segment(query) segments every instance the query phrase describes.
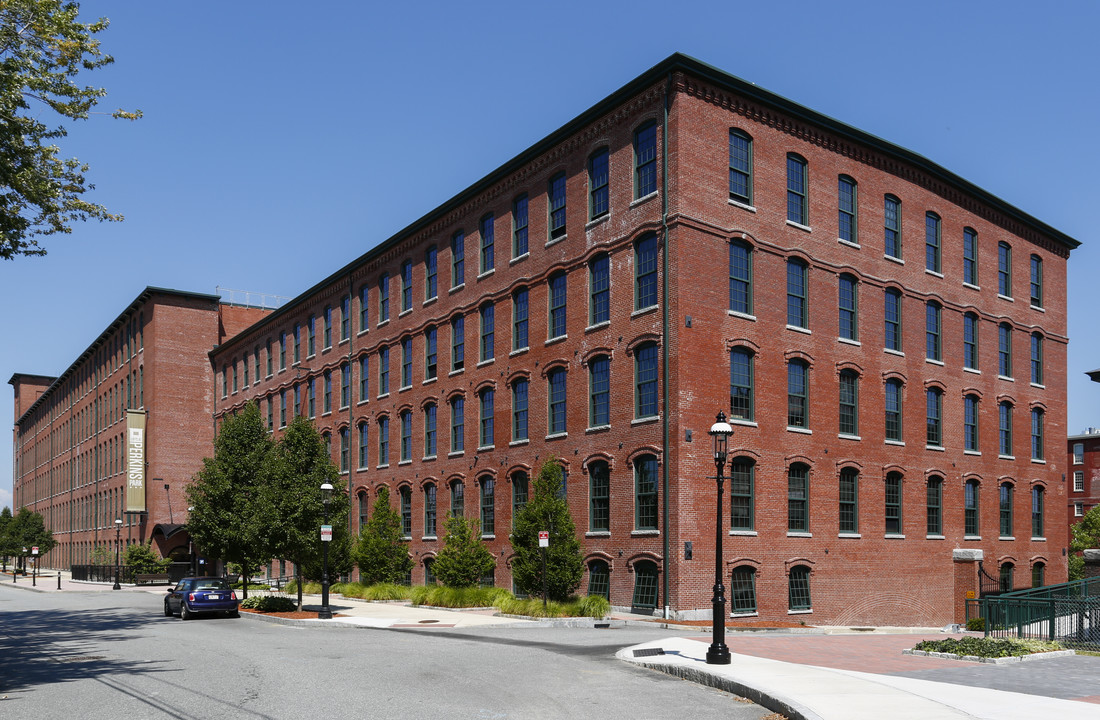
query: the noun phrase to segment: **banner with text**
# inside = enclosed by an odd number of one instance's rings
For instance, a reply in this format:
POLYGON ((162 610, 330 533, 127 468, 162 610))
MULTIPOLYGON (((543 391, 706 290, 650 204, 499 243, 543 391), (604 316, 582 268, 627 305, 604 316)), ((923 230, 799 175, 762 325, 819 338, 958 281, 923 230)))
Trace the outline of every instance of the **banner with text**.
POLYGON ((143 410, 127 410, 126 443, 126 475, 125 512, 146 512, 145 473, 145 434, 146 416, 143 410))

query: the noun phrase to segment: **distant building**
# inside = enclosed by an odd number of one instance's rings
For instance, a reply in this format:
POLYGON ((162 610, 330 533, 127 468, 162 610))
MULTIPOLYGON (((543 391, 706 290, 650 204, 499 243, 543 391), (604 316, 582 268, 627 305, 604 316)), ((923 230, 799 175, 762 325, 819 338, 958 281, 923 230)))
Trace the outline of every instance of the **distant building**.
POLYGON ((13 484, 15 510, 24 507, 42 514, 58 545, 41 560, 44 567, 65 567, 90 563, 96 546, 114 547, 117 520, 122 519, 121 540, 126 544, 152 540, 159 555, 187 561, 190 550, 186 530, 187 506, 184 489, 205 456, 212 454, 214 378, 207 353, 228 336, 262 318, 269 310, 221 304, 218 296, 148 287, 140 293, 58 377, 15 373, 8 382, 14 387, 15 405, 13 484))
MULTIPOLYGON (((1067 525, 1071 526, 1079 521, 1086 513, 1100 502, 1100 428, 1087 428, 1083 434, 1069 436, 1067 440, 1068 463, 1067 486, 1068 504, 1067 525)), ((1072 538, 1071 534, 1067 536, 1067 544, 1072 538)))
POLYGON ((581 535, 586 571, 581 592, 605 594, 613 605, 689 617, 709 616, 715 557, 715 471, 708 429, 721 409, 735 425, 721 531, 731 614, 823 624, 938 624, 960 619, 966 592, 978 589, 978 560, 1006 589, 1066 579, 1063 459, 1044 439, 1066 436, 1066 265, 1074 240, 925 158, 691 59, 676 54, 213 351, 216 419, 255 399, 274 433, 298 413, 313 419, 328 441, 351 498, 353 531, 363 525, 379 487, 387 486, 403 521, 417 584, 430 580, 448 512, 476 518, 498 563, 492 581, 511 587, 509 529, 541 462, 555 456, 567 474, 564 491, 581 535))

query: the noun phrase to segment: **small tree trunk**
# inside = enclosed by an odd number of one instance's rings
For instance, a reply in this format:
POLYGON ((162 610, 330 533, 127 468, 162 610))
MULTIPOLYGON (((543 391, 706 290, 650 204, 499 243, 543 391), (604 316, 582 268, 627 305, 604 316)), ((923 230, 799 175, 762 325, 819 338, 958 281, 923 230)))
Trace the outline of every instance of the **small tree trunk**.
POLYGON ((243 580, 242 593, 243 599, 247 599, 248 595, 249 577, 243 569, 242 570, 241 576, 243 580))
POLYGON ((301 567, 300 563, 295 562, 295 575, 297 582, 297 610, 301 612, 303 601, 303 593, 301 567))

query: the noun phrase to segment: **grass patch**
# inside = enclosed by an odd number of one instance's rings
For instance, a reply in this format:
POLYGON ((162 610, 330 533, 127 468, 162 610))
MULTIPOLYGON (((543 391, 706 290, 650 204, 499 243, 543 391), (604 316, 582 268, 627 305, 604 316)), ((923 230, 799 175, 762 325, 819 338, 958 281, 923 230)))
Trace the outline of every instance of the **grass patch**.
POLYGON ((357 598, 372 601, 407 600, 411 595, 411 587, 387 583, 381 583, 370 585, 364 585, 358 582, 338 583, 330 588, 332 592, 341 594, 346 597, 357 598))
POLYGON ((1055 651, 1063 648, 1057 643, 1034 640, 1018 640, 999 638, 983 638, 967 637, 959 639, 951 638, 940 640, 928 640, 917 643, 914 649, 919 651, 950 653, 962 656, 973 656, 987 658, 997 658, 1029 655, 1035 653, 1055 651))
MULTIPOLYGON (((302 587, 302 592, 305 594, 321 594, 322 590, 321 583, 317 582, 305 581, 302 587)), ((297 580, 292 580, 284 587, 284 593, 288 594, 297 594, 298 590, 297 589, 298 585, 297 580)))
POLYGON ((504 614, 543 618, 582 617, 603 618, 610 613, 610 603, 601 596, 590 596, 570 599, 566 602, 549 601, 544 608, 542 599, 519 599, 504 588, 451 588, 443 586, 416 586, 411 589, 410 599, 413 605, 424 605, 453 608, 476 607, 494 607, 504 614))

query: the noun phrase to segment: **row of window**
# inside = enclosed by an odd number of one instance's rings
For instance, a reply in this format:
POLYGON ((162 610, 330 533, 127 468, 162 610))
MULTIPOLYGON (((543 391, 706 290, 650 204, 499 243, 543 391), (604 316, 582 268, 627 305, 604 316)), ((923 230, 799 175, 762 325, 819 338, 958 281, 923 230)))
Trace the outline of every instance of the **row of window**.
MULTIPOLYGON (((751 348, 736 346, 730 350, 730 417, 735 422, 756 423, 754 370, 756 355, 751 348)), ((791 358, 787 363, 788 387, 787 426, 791 431, 810 431, 809 362, 800 358, 791 358)), ((842 369, 838 377, 838 435, 856 439, 860 438, 860 373, 852 369, 842 369)), ((903 414, 904 383, 900 378, 888 377, 884 384, 884 437, 887 443, 901 444, 905 441, 903 414)), ((925 389, 925 407, 924 440, 927 447, 938 450, 944 448, 943 405, 944 390, 936 385, 925 389)), ((963 448, 969 453, 981 452, 979 424, 981 398, 976 392, 967 392, 963 398, 963 448)), ((1014 401, 1002 398, 998 403, 998 455, 1014 459, 1013 425, 1014 401)), ((1041 461, 1045 459, 1044 425, 1045 409, 1034 405, 1030 410, 1030 451, 1032 460, 1041 461)))
MULTIPOLYGON (((633 531, 658 531, 658 464, 655 455, 643 454, 633 460, 634 488, 633 531)), ((604 461, 589 462, 589 533, 610 533, 612 518, 610 496, 611 481, 608 463, 604 461)), ((478 499, 477 509, 482 536, 495 536, 497 528, 496 480, 490 474, 477 477, 478 499)), ((429 538, 437 536, 439 504, 437 483, 431 481, 424 483, 420 491, 423 520, 422 535, 429 538)), ((529 475, 520 469, 510 475, 512 518, 527 504, 529 490, 529 475)), ((413 532, 413 506, 414 490, 405 483, 397 489, 403 536, 411 539, 413 532)), ((443 486, 449 497, 448 514, 456 516, 466 515, 465 484, 462 479, 455 479, 443 486)), ((366 526, 370 501, 366 490, 360 490, 357 494, 359 528, 366 526)), ((563 479, 559 494, 565 500, 568 492, 568 474, 563 471, 563 479)))
MULTIPOLYGON (((736 313, 752 316, 752 247, 743 241, 737 240, 730 243, 730 310, 736 313)), ((810 299, 808 289, 809 266, 800 257, 787 260, 787 325, 794 329, 808 330, 810 299)), ((844 273, 839 276, 837 300, 839 339, 859 343, 859 280, 853 275, 844 273)), ((902 354, 902 291, 893 287, 886 287, 883 300, 884 350, 902 354)), ((925 301, 925 359, 938 363, 943 363, 943 306, 935 300, 925 301)), ((976 312, 969 311, 963 314, 963 367, 968 370, 979 371, 979 339, 980 319, 976 312)), ((1013 326, 1006 321, 998 324, 998 376, 1013 379, 1013 326)), ((1030 334, 1030 381, 1036 385, 1043 385, 1043 335, 1037 331, 1030 334)))
MULTIPOLYGON (((732 202, 753 207, 753 138, 742 130, 733 128, 729 136, 729 193, 732 202)), ((786 158, 787 222, 809 228, 809 171, 806 159, 795 153, 788 153, 786 158)), ((839 175, 837 181, 838 238, 841 242, 855 246, 860 246, 858 183, 849 175, 839 175)), ((903 262, 902 245, 902 204, 900 199, 890 193, 883 196, 883 221, 884 255, 889 259, 903 262)), ((942 233, 940 216, 928 210, 925 215, 925 265, 928 272, 942 276, 942 233)), ((979 288, 979 252, 978 234, 973 228, 965 227, 962 234, 963 283, 979 288)), ((998 244, 997 267, 997 294, 1006 298, 1013 298, 1012 245, 1001 240, 998 244)), ((1029 295, 1031 307, 1043 307, 1043 278, 1042 259, 1033 253, 1030 257, 1029 295)))
MULTIPOLYGON (((730 528, 732 532, 756 532, 756 462, 749 457, 735 457, 731 463, 730 486, 730 528)), ((787 470, 787 531, 794 535, 810 533, 810 467, 803 463, 792 463, 787 470)), ((838 478, 837 532, 841 535, 856 535, 860 534, 860 474, 854 467, 841 468, 838 478)), ((903 535, 903 490, 904 476, 898 471, 887 473, 884 490, 884 504, 881 510, 885 536, 903 535)), ((920 511, 927 536, 943 537, 943 478, 933 475, 927 480, 924 506, 920 511)), ((980 538, 980 481, 968 478, 964 487, 964 537, 980 538)), ((1014 483, 1005 480, 998 485, 999 538, 1013 539, 1014 483)), ((1031 487, 1031 538, 1043 539, 1045 488, 1039 484, 1031 487)))
MULTIPOLYGON (((634 243, 634 286, 636 311, 656 307, 658 302, 658 244, 656 234, 648 233, 634 243)), ((610 254, 600 253, 588 263, 588 326, 594 327, 609 323, 611 303, 610 254)), ((558 271, 547 279, 547 343, 566 337, 567 303, 567 273, 558 271)), ((511 352, 521 351, 529 348, 529 288, 523 286, 511 294, 511 352)), ((496 355, 496 303, 486 302, 478 308, 478 363, 493 361, 496 355)), ((239 379, 243 375, 243 388, 250 385, 250 362, 247 353, 242 364, 235 362, 221 369, 221 389, 223 398, 240 390, 239 379)), ((460 314, 450 318, 451 350, 451 373, 465 368, 465 316, 460 314)), ((289 339, 294 363, 300 363, 303 337, 301 325, 296 325, 290 338, 285 332, 280 335, 278 350, 279 371, 287 370, 289 339)), ((438 327, 430 326, 425 331, 424 380, 437 378, 438 327)), ((402 356, 401 388, 412 387, 412 371, 411 336, 399 340, 402 356)), ((390 346, 378 349, 379 375, 379 396, 389 393, 389 368, 390 346)), ((315 353, 315 324, 312 316, 305 325, 305 346, 307 359, 315 353)), ((275 356, 270 341, 265 348, 267 378, 273 374, 275 356)), ((256 345, 253 358, 256 383, 261 379, 261 348, 256 345)), ((329 342, 330 314, 327 310, 324 319, 324 339, 329 342)), ((350 301, 345 297, 345 312, 350 301)))

